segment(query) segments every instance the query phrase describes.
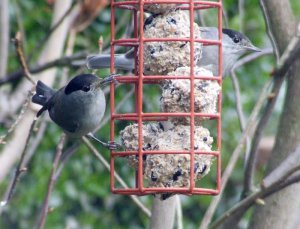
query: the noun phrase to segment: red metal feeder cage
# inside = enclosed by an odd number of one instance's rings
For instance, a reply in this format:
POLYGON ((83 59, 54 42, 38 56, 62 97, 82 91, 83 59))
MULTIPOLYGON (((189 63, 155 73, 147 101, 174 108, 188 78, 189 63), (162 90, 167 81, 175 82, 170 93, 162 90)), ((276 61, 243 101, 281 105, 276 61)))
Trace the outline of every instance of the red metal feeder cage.
MULTIPOLYGON (((111 191, 116 194, 135 195, 144 195, 158 193, 167 193, 191 195, 197 194, 206 195, 214 195, 218 194, 220 190, 221 172, 221 158, 220 154, 221 144, 221 90, 217 96, 216 113, 211 113, 195 112, 195 95, 194 93, 196 80, 214 81, 221 85, 222 83, 222 47, 221 43, 222 35, 222 4, 221 0, 212 1, 180 0, 128 0, 123 1, 111 0, 111 72, 114 72, 114 58, 115 46, 125 46, 134 47, 135 51, 135 71, 134 75, 117 77, 118 81, 125 84, 133 84, 135 88, 135 112, 131 113, 115 113, 115 94, 118 90, 112 84, 110 88, 111 112, 111 130, 110 137, 113 142, 115 138, 115 122, 118 120, 129 121, 137 124, 137 151, 128 150, 116 152, 112 150, 110 163, 111 169, 110 180, 111 178, 111 191), (144 47, 151 42, 184 42, 190 45, 189 60, 190 75, 186 76, 162 75, 145 74, 144 69, 144 47), (157 112, 147 113, 143 111, 143 97, 145 94, 143 91, 145 84, 158 84, 165 79, 174 80, 182 79, 189 80, 190 90, 189 98, 190 100, 190 112, 157 112), (190 34, 188 38, 169 37, 151 38, 144 37, 144 12, 146 8, 153 4, 180 4, 180 10, 189 12, 189 30, 190 34), (143 123, 151 121, 157 122, 167 120, 174 117, 189 118, 189 139, 185 139, 189 144, 189 150, 162 150, 148 149, 143 146, 143 123), (167 185, 150 185, 145 179, 145 158, 154 155, 189 155, 188 178, 187 185, 177 186, 173 186, 171 182, 167 185), (219 68, 219 72, 218 76, 206 75, 195 75, 195 45, 199 44, 206 46, 213 45, 218 47, 219 68), (197 10, 209 9, 216 8, 218 17, 218 40, 212 40, 202 39, 195 38, 194 17, 197 10), (195 146, 195 119, 200 117, 209 121, 214 121, 215 144, 214 146, 215 150, 198 150, 195 146), (135 158, 136 164, 134 169, 135 183, 132 187, 125 188, 117 187, 114 175, 119 168, 115 161, 121 158, 127 158, 131 156, 135 158), (123 10, 129 10, 133 14, 134 26, 134 38, 116 39, 115 24, 115 16, 117 7, 123 10), (211 155, 215 167, 209 173, 214 173, 213 178, 209 181, 214 184, 207 187, 203 187, 203 182, 197 182, 196 176, 195 159, 196 155, 211 155)), ((129 166, 127 162, 121 166, 129 166)))

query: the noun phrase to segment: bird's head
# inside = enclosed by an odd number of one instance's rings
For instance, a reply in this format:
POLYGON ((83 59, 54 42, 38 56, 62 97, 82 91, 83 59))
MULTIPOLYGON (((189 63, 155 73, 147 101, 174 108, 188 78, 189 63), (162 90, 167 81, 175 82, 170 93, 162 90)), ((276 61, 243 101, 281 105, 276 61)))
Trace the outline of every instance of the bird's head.
POLYGON ((67 85, 64 90, 65 94, 67 95, 72 93, 73 92, 78 91, 82 91, 87 93, 93 91, 101 89, 105 86, 112 82, 114 79, 115 74, 113 74, 103 79, 100 78, 95 75, 91 74, 82 74, 75 76, 67 85))
POLYGON ((64 90, 65 94, 67 95, 72 93, 76 91, 80 91, 87 92, 94 90, 99 83, 98 83, 101 79, 96 76, 97 75, 89 74, 81 74, 76 76, 67 84, 67 85, 64 90))
POLYGON ((240 56, 247 53, 248 52, 257 52, 261 51, 260 49, 253 45, 251 41, 243 34, 237 31, 236 31, 229 29, 222 29, 223 35, 222 39, 223 55, 225 52, 225 56, 230 54, 240 56))

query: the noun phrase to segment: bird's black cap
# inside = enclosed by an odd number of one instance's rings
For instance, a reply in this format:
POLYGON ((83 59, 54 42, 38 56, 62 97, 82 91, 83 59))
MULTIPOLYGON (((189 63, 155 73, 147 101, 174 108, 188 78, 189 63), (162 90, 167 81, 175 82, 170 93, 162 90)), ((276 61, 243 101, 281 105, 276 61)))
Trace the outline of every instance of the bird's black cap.
POLYGON ((82 74, 73 78, 68 84, 65 88, 65 94, 69 94, 75 91, 81 90, 85 90, 85 88, 89 88, 90 85, 97 80, 98 80, 98 77, 92 74, 82 74))
POLYGON ((248 38, 244 35, 241 33, 237 31, 225 28, 221 30, 223 31, 222 32, 225 34, 226 34, 233 40, 239 41, 244 40, 248 40, 248 38))

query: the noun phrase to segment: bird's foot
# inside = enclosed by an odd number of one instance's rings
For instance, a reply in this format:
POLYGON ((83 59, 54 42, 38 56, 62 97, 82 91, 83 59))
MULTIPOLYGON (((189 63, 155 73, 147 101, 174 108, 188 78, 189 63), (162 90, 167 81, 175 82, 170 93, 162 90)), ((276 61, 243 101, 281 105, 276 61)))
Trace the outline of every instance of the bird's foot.
POLYGON ((115 142, 111 141, 107 142, 107 143, 102 141, 94 136, 92 133, 90 133, 86 135, 87 137, 96 141, 101 144, 105 147, 111 150, 115 150, 118 149, 123 148, 122 145, 119 144, 115 142))
POLYGON ((113 141, 110 141, 106 143, 105 142, 103 146, 109 149, 110 150, 114 150, 123 148, 122 145, 119 144, 113 141))
POLYGON ((114 82, 116 85, 118 82, 115 77, 118 76, 120 76, 120 74, 112 74, 108 76, 102 79, 104 80, 101 81, 101 85, 105 86, 111 83, 112 82, 114 82))

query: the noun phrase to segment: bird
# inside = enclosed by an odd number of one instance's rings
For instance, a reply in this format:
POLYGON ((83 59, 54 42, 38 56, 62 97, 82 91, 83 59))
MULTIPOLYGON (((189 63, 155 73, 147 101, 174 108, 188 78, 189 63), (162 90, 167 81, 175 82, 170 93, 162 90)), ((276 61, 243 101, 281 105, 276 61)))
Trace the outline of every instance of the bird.
POLYGON ((109 149, 115 149, 119 147, 119 143, 111 142, 106 143, 96 138, 93 134, 93 132, 99 125, 104 115, 106 107, 106 103, 103 87, 115 80, 115 74, 110 75, 106 78, 102 79, 93 74, 80 74, 71 79, 67 85, 58 90, 55 90, 49 87, 39 80, 36 85, 36 92, 32 98, 32 102, 43 106, 37 113, 37 117, 47 110, 52 121, 62 128, 68 137, 73 138, 79 138, 86 135, 88 138, 93 139, 109 149))
MULTIPOLYGON (((222 77, 228 76, 231 70, 238 59, 242 56, 247 53, 254 52, 258 52, 262 50, 253 45, 249 38, 242 33, 228 28, 222 28, 222 58, 223 62, 222 67, 222 77)), ((212 71, 213 75, 218 76, 218 47, 215 45, 204 45, 202 51, 202 58, 197 62, 197 66, 206 68, 212 71)), ((114 68, 131 71, 135 69, 134 59, 134 49, 130 49, 127 53, 123 54, 114 54, 114 68)), ((95 69, 106 68, 110 67, 110 54, 96 54, 87 56, 86 64, 89 69, 95 69)), ((215 27, 200 27, 201 37, 204 39, 218 40, 218 29, 215 27)))

